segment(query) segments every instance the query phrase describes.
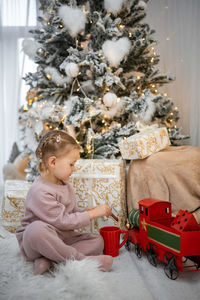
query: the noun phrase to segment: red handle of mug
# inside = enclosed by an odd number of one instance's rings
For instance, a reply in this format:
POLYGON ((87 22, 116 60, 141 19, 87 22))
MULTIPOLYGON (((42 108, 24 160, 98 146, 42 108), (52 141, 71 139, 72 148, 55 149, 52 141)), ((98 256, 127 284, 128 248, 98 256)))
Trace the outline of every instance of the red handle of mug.
POLYGON ((120 249, 126 242, 128 238, 128 231, 126 230, 120 230, 120 234, 123 233, 125 233, 126 234, 124 240, 123 241, 119 246, 120 249))

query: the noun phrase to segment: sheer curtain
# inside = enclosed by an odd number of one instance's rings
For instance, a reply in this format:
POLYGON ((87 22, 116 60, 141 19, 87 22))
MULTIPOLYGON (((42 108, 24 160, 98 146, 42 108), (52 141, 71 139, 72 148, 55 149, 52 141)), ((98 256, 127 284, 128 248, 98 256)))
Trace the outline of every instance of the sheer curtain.
POLYGON ((3 184, 2 168, 8 159, 14 142, 18 142, 19 138, 18 121, 18 110, 20 106, 20 99, 21 77, 23 70, 24 64, 19 65, 19 56, 20 52, 19 45, 19 39, 28 36, 28 32, 32 25, 36 25, 36 0, 1 0, 0 3, 0 136, 1 140, 0 163, 0 184, 3 184))
POLYGON ((178 107, 180 114, 179 126, 183 126, 183 133, 189 134, 191 138, 186 143, 200 147, 200 95, 199 91, 200 65, 199 51, 200 47, 200 36, 199 32, 200 24, 200 0, 150 0, 148 4, 146 21, 150 26, 156 30, 154 36, 158 42, 157 51, 160 56, 160 61, 159 68, 162 73, 168 73, 175 75, 176 79, 174 82, 164 86, 163 89, 167 92, 168 96, 172 98, 178 107))

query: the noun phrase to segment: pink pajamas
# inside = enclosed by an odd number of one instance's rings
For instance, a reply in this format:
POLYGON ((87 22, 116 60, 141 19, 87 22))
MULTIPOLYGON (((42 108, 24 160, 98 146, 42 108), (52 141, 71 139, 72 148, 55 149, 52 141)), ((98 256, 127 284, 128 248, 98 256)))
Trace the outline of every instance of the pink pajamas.
POLYGON ((86 226, 90 223, 90 219, 88 213, 77 208, 76 203, 75 195, 72 188, 69 183, 62 186, 56 185, 47 181, 40 177, 38 177, 31 187, 27 195, 25 216, 22 220, 22 226, 16 233, 20 248, 24 256, 29 260, 34 260, 42 256, 47 258, 55 262, 63 262, 70 258, 80 260, 89 255, 99 255, 102 253, 104 245, 103 239, 99 234, 84 233, 80 233, 73 230, 86 226))
POLYGON ((102 237, 100 235, 87 233, 81 234, 77 232, 71 231, 61 231, 50 225, 41 221, 36 221, 27 226, 26 230, 24 231, 22 245, 23 245, 23 249, 28 260, 34 260, 39 257, 43 256, 55 262, 61 262, 71 258, 78 260, 82 259, 88 255, 98 255, 102 253, 104 245, 102 237))

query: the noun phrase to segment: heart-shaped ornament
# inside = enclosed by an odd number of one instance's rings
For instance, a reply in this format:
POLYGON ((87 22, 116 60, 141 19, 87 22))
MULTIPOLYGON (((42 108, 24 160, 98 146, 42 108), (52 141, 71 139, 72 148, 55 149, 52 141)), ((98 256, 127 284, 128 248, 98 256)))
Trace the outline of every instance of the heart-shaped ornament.
POLYGON ((106 57, 109 62, 111 66, 115 67, 119 67, 118 66, 120 63, 129 52, 130 51, 131 43, 129 39, 125 37, 121 38, 116 41, 113 41, 109 40, 105 41, 102 47, 103 52, 105 57, 106 57))

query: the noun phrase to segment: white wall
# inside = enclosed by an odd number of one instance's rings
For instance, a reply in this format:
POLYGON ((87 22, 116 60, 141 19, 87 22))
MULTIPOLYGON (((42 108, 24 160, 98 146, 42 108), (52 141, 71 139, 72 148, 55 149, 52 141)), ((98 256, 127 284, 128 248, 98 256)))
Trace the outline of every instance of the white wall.
POLYGON ((200 57, 199 53, 200 45, 200 18, 200 0, 150 0, 148 4, 146 22, 157 32, 153 35, 159 43, 157 49, 157 53, 160 54, 160 62, 159 67, 161 74, 166 72, 176 76, 176 80, 168 85, 165 85, 164 89, 167 93, 169 97, 171 97, 179 108, 180 116, 180 120, 178 125, 183 127, 183 133, 191 135, 191 138, 186 143, 197 146, 200 146, 200 95, 199 91, 200 79, 200 57))

